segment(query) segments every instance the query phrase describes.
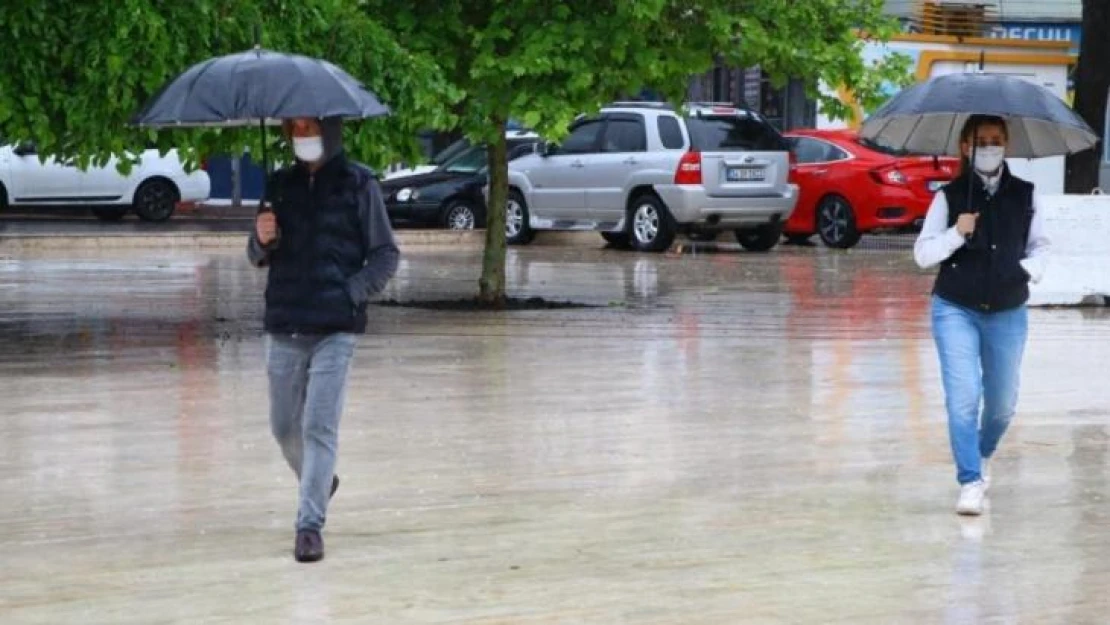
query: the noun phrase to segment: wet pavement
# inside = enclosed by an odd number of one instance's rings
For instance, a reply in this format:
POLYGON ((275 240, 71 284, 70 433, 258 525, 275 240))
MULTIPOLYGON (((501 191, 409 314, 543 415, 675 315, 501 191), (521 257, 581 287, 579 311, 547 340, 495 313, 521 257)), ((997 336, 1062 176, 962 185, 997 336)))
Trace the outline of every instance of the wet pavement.
MULTIPOLYGON (((1033 310, 1019 415, 996 461, 989 515, 964 521, 953 515, 956 493, 927 311, 931 275, 915 270, 905 249, 837 253, 822 249, 781 248, 768 255, 731 253, 648 256, 586 248, 534 247, 512 251, 508 266, 512 295, 594 303, 591 309, 478 314, 378 307, 357 356, 340 441, 341 488, 329 513, 325 562, 298 566, 290 556, 296 487, 268 433, 260 317, 264 273, 250 268, 237 250, 210 252, 135 250, 0 253, 0 623, 440 623, 489 624, 590 623, 1104 623, 1110 603, 1110 552, 1105 529, 1110 518, 1110 386, 1104 383, 1110 316, 1105 310, 1033 310)), ((385 297, 404 301, 473 296, 479 259, 475 252, 410 251, 385 297)))

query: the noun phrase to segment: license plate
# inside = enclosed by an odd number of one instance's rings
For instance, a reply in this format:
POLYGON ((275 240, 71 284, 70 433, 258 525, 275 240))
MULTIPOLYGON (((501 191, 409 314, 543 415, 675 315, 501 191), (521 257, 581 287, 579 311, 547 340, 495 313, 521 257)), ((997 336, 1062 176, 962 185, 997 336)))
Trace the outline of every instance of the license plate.
POLYGON ((761 182, 765 180, 765 169, 761 167, 731 167, 727 169, 726 175, 728 182, 761 182))

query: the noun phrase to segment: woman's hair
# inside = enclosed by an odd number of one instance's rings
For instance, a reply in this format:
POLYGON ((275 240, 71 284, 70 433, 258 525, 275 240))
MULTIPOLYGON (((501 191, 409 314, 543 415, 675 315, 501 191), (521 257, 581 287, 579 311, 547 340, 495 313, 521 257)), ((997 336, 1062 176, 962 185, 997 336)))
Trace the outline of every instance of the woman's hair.
MULTIPOLYGON (((962 128, 960 135, 961 144, 973 144, 979 128, 986 126, 992 126, 1000 128, 1003 134, 1008 140, 1008 125, 1005 119, 998 116, 990 115, 974 114, 969 117, 962 128)), ((970 159, 967 155, 963 155, 961 150, 961 174, 972 171, 970 159)))

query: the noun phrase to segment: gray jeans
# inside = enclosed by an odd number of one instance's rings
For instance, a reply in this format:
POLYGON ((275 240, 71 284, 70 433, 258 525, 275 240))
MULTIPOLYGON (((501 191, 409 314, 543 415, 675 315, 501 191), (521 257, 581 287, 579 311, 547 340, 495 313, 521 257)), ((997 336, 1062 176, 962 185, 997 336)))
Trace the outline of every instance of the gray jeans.
POLYGON ((347 375, 357 339, 353 334, 337 333, 328 335, 269 335, 267 345, 271 429, 287 462, 298 477, 300 484, 299 507, 296 524, 296 530, 320 530, 324 525, 336 460, 338 441, 338 427, 344 403, 347 375))

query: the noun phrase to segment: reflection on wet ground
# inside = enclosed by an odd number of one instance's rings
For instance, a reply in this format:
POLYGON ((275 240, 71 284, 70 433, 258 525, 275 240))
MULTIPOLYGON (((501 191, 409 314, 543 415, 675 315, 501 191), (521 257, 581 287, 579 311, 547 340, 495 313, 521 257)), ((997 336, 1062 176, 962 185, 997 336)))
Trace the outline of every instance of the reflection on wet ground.
MULTIPOLYGON (((1110 325, 1105 311, 1033 311, 1020 414, 998 461, 989 517, 961 522, 951 512, 955 495, 927 312, 931 275, 915 270, 903 249, 849 254, 786 247, 771 254, 638 255, 595 249, 549 247, 512 251, 507 268, 512 295, 594 303, 593 309, 479 314, 375 307, 371 331, 361 342, 343 427, 340 470, 345 480, 329 516, 328 560, 309 571, 289 558, 295 489, 267 432, 260 320, 263 277, 234 250, 216 253, 134 251, 0 254, 0 484, 1 614, 5 623, 109 622, 668 623, 1096 623, 1105 618, 1110 555, 1102 530, 1110 514, 1107 417, 1110 387, 1099 382, 1110 325)), ((409 252, 385 297, 404 300, 471 296, 480 261, 474 252, 409 252)))

